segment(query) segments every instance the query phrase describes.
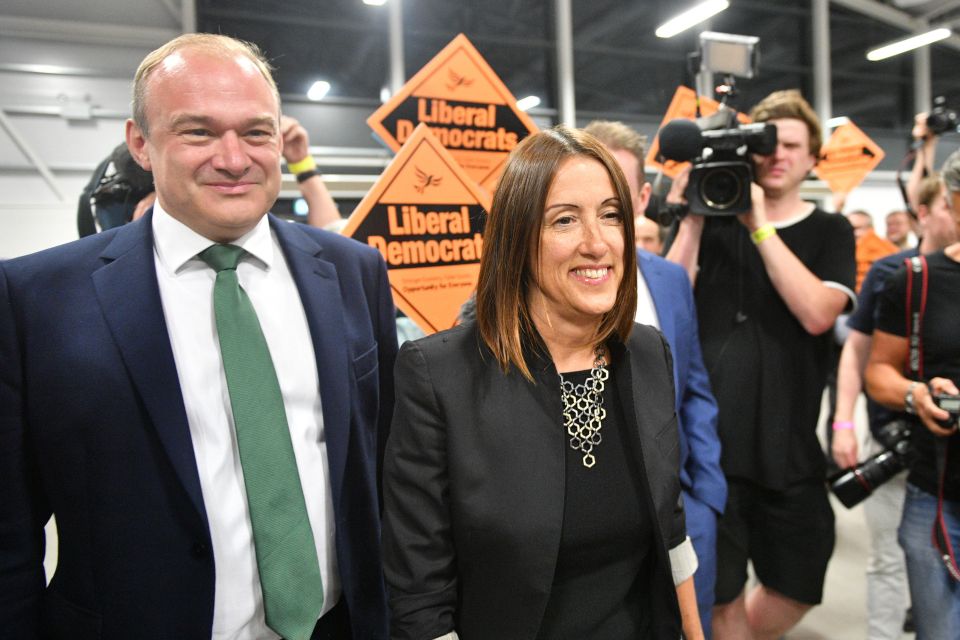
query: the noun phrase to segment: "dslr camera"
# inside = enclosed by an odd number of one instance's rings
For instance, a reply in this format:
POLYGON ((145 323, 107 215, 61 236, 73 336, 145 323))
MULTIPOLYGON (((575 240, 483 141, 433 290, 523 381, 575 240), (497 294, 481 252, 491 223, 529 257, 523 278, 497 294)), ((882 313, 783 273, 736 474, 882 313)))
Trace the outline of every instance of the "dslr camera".
POLYGON ((749 212, 752 207, 750 186, 755 176, 751 154, 768 155, 775 151, 777 143, 777 129, 772 123, 761 123, 738 125, 735 111, 724 105, 712 116, 695 120, 672 120, 659 133, 661 154, 668 160, 693 162, 685 195, 692 213, 709 216, 730 216, 749 212))
MULTIPOLYGON (((878 438, 885 450, 861 463, 854 468, 843 471, 830 480, 830 489, 845 507, 852 508, 872 494, 875 489, 904 469, 912 462, 914 455, 910 442, 911 433, 913 428, 924 428, 914 420, 904 418, 890 422, 881 428, 878 438)), ((939 407, 950 413, 950 417, 944 426, 956 424, 960 411, 960 395, 939 394, 934 396, 934 400, 939 407)))
POLYGON ((933 135, 940 135, 948 131, 956 131, 960 124, 960 120, 956 111, 946 106, 946 97, 939 96, 934 99, 934 106, 929 113, 926 121, 927 127, 933 135))

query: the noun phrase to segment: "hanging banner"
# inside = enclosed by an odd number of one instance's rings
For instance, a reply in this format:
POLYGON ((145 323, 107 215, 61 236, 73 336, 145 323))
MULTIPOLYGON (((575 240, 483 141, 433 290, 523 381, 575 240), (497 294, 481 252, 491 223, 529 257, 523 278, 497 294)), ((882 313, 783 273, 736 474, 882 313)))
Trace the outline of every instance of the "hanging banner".
POLYGON ((432 134, 429 126, 422 124, 415 128, 396 156, 351 215, 342 233, 379 250, 385 259, 395 304, 427 334, 451 327, 455 324, 460 307, 476 288, 483 242, 482 236, 489 199, 432 134))
POLYGON ((827 183, 833 193, 848 193, 858 186, 871 171, 881 162, 885 155, 882 149, 851 121, 836 128, 821 149, 821 157, 814 171, 819 178, 827 183))
POLYGON ((464 34, 459 34, 396 93, 391 99, 368 118, 367 123, 384 143, 396 152, 420 123, 427 124, 435 137, 450 153, 473 180, 492 193, 508 153, 526 136, 538 130, 531 118, 516 107, 516 99, 464 34))
MULTIPOLYGON (((695 91, 685 86, 679 86, 673 97, 661 123, 660 128, 675 119, 680 118, 694 120, 696 116, 696 108, 697 96, 695 91)), ((656 160, 659 153, 659 138, 655 137, 649 149, 645 162, 645 168, 656 170, 662 169, 664 174, 672 178, 676 177, 690 163, 667 160, 662 165, 656 160)), ((701 116, 705 117, 716 113, 720 105, 718 101, 701 95, 700 100, 701 116)), ((737 120, 744 125, 750 123, 750 119, 746 114, 738 113, 737 120)))

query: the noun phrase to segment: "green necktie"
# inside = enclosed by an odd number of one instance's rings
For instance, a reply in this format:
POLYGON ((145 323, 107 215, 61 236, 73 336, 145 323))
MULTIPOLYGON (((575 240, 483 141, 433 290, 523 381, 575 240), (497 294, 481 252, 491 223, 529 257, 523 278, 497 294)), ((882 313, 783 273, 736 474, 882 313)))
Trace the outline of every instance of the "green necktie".
POLYGON ((323 589, 312 529, 308 517, 280 389, 273 363, 253 305, 239 283, 236 268, 244 250, 238 246, 215 244, 198 255, 217 272, 213 298, 216 323, 233 415, 252 527, 267 625, 287 640, 308 640, 316 624, 323 602, 323 589))

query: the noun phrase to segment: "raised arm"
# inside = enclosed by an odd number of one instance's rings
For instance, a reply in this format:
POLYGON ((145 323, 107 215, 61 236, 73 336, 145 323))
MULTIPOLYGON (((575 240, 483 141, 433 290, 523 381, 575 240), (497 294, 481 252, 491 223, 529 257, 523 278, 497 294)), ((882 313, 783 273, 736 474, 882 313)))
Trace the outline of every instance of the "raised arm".
MULTIPOLYGON (((339 211, 320 173, 315 171, 315 162, 312 168, 296 176, 299 188, 308 206, 307 222, 312 226, 322 228, 341 218, 339 211)), ((288 165, 296 166, 305 161, 310 162, 312 158, 309 151, 309 139, 306 129, 295 119, 289 116, 281 116, 281 132, 283 139, 283 156, 288 165)))

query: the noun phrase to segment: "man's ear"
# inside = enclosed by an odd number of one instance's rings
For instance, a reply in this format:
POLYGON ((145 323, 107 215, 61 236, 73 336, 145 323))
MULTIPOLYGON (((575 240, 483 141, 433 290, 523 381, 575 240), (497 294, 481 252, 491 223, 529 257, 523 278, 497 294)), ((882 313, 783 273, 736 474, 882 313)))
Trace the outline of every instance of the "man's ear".
POLYGON ((634 215, 643 215, 646 209, 650 199, 652 191, 652 187, 650 183, 645 181, 641 187, 637 198, 635 212, 634 210, 634 215))
POLYGON ((141 129, 132 119, 127 119, 125 127, 125 138, 128 149, 133 159, 146 171, 152 171, 149 155, 146 148, 147 140, 141 129))

